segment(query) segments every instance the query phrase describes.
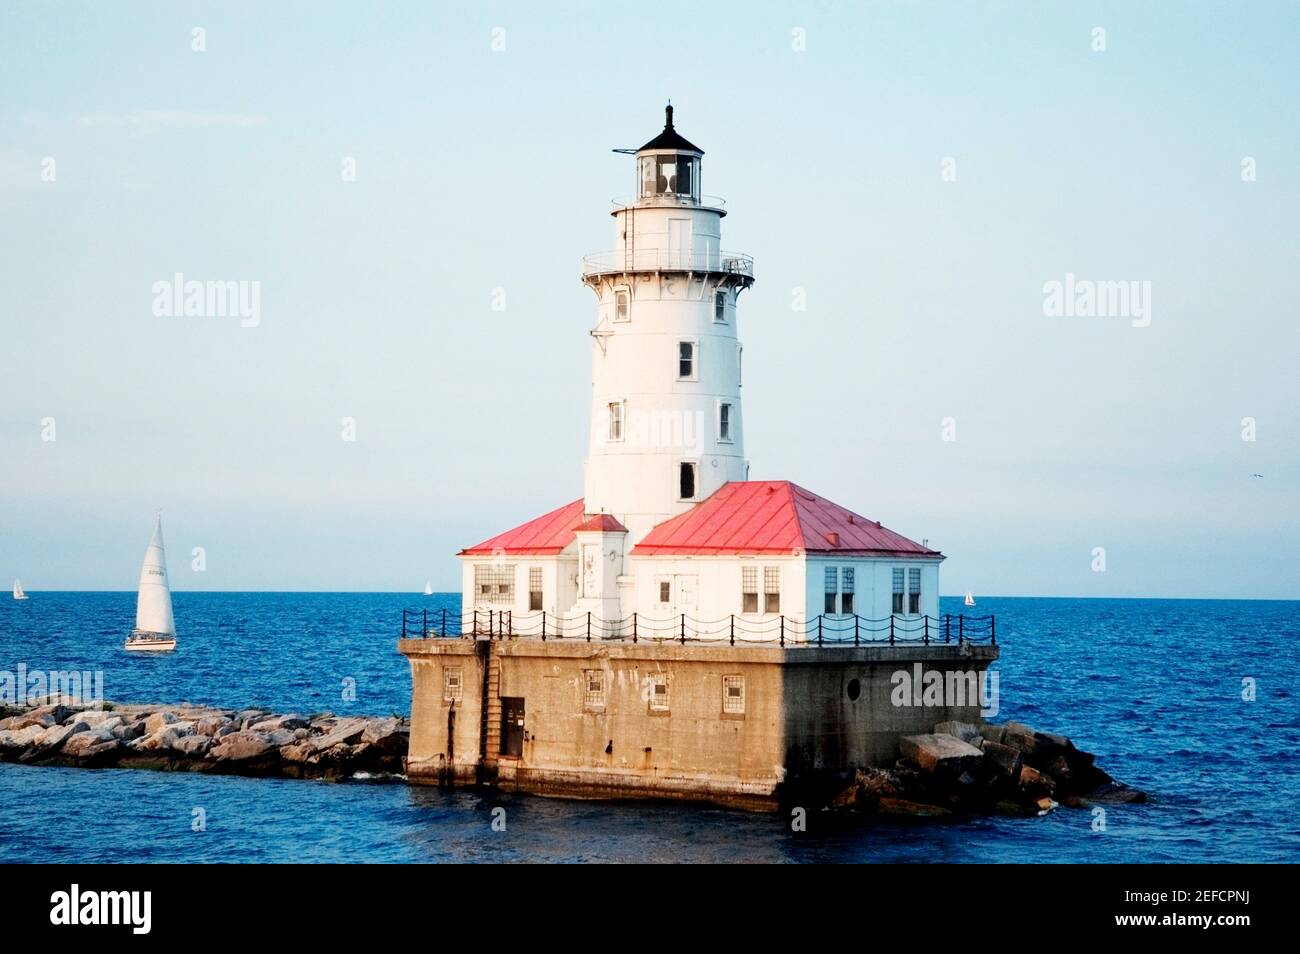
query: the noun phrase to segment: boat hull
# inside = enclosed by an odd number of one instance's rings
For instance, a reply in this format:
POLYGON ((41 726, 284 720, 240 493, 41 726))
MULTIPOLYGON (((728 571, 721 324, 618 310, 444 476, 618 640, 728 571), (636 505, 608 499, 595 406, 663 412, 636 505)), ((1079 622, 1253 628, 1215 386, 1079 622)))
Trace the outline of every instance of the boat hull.
POLYGON ((128 637, 124 645, 124 649, 129 652, 166 652, 174 650, 177 642, 175 636, 153 635, 133 635, 128 637))

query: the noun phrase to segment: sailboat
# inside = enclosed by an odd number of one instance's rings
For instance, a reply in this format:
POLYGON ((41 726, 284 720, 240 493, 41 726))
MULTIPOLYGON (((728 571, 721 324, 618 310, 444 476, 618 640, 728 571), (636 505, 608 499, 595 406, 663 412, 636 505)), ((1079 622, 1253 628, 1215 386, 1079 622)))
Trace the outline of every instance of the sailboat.
POLYGON ((124 647, 128 651, 171 651, 177 646, 170 590, 168 585, 161 519, 159 513, 144 559, 140 576, 135 627, 127 638, 124 647))
POLYGON ((965 597, 964 601, 964 605, 968 607, 975 606, 976 602, 971 591, 968 591, 965 597))
POLYGON ((29 598, 23 590, 20 580, 15 579, 13 586, 13 599, 18 600, 25 600, 29 598))
POLYGON ((433 589, 431 585, 431 581, 427 581, 423 591, 423 595, 428 596, 433 596, 433 589))

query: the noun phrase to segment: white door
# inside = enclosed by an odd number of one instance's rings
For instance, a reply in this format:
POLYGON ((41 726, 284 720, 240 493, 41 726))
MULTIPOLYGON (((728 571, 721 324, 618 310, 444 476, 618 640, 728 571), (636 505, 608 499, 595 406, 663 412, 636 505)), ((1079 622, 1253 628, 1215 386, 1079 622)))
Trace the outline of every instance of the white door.
POLYGON ((674 576, 674 587, 676 598, 676 609, 678 613, 685 613, 692 616, 698 605, 698 576, 694 574, 686 575, 679 575, 674 576))
POLYGON ((680 219, 674 218, 669 220, 669 267, 682 268, 690 266, 690 259, 692 232, 690 219, 680 219))

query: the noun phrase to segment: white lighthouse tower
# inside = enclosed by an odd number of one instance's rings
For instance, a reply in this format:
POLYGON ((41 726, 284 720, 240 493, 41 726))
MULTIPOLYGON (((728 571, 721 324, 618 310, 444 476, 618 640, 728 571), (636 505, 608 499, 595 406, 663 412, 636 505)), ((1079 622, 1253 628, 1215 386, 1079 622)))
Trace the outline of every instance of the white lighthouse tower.
POLYGON ((472 631, 547 636, 687 638, 797 640, 826 632, 854 632, 862 616, 872 625, 887 617, 923 639, 938 612, 938 573, 944 555, 787 480, 751 481, 744 446, 737 298, 754 282, 752 258, 721 249, 722 200, 701 194, 702 150, 675 131, 671 105, 663 132, 637 150, 616 150, 636 156, 637 195, 614 208, 615 248, 584 258, 582 278, 597 296, 597 319, 591 331, 592 379, 591 429, 581 497, 459 552, 463 565, 463 626, 472 631))
POLYGON ((667 106, 664 131, 636 151, 637 197, 614 208, 615 249, 585 258, 582 277, 598 298, 598 317, 592 333, 593 384, 590 441, 584 476, 586 513, 613 515, 627 527, 625 545, 630 548, 656 525, 695 506, 728 482, 747 479, 741 407, 741 347, 738 336, 737 299, 753 282, 752 258, 721 249, 722 199, 701 195, 702 150, 674 130, 672 105, 667 106))

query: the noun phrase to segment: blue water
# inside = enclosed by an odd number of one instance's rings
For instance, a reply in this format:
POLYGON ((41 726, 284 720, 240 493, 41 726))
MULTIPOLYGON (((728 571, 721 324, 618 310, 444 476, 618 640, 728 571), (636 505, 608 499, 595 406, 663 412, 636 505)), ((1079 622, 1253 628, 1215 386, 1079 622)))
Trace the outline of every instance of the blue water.
MULTIPOLYGON (((815 816, 808 832, 792 832, 788 819, 683 805, 579 802, 356 782, 341 784, 118 770, 89 770, 0 765, 0 862, 21 861, 976 861, 1097 862, 1300 861, 1300 602, 1264 602, 985 598, 976 610, 998 616, 1001 714, 1071 736, 1114 776, 1153 793, 1151 804, 1106 807, 1106 831, 1093 832, 1090 812, 1062 809, 1038 819, 995 818, 926 824, 873 821, 832 825, 815 816), (1257 680, 1257 701, 1241 700, 1244 677, 1257 680), (493 808, 504 807, 505 831, 493 831, 493 808), (196 809, 203 809, 206 831, 191 831, 196 809)), ((410 672, 395 648, 402 606, 456 606, 454 594, 423 598, 400 594, 174 594, 181 643, 174 655, 130 658, 119 647, 134 617, 133 593, 35 593, 28 602, 0 601, 0 670, 103 670, 107 698, 140 701, 189 701, 290 711, 384 714, 409 711, 410 672), (355 681, 355 702, 342 696, 348 679, 355 681)), ((943 600, 943 612, 962 612, 958 600, 943 600)))

